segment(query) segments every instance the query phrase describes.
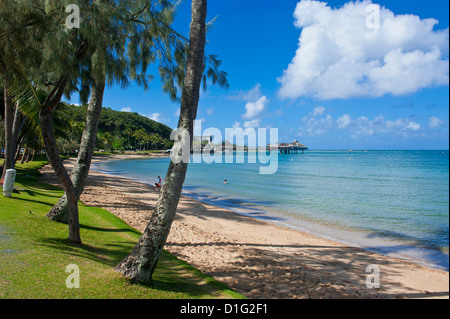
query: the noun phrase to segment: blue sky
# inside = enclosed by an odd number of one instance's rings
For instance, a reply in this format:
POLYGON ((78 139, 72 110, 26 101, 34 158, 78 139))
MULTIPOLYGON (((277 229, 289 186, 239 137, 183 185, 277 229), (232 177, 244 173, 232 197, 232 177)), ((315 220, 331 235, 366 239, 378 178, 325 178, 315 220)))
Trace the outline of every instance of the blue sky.
MULTIPOLYGON (((228 0, 224 1, 208 1, 208 20, 217 16, 213 29, 208 33, 207 53, 218 55, 223 62, 222 69, 228 73, 230 89, 226 90, 210 85, 207 91, 201 93, 198 116, 203 128, 216 127, 223 131, 232 127, 266 127, 278 128, 280 142, 289 142, 296 139, 314 149, 449 149, 449 49, 448 38, 449 4, 447 0, 419 1, 392 0, 355 2, 340 1, 280 0, 228 0), (373 4, 381 5, 378 12, 373 4)), ((147 92, 133 84, 126 91, 114 86, 105 91, 104 105, 113 109, 136 112, 164 123, 173 128, 177 125, 179 105, 170 101, 162 92, 159 79, 155 78, 147 92)), ((190 19, 190 1, 184 0, 179 8, 175 28, 187 36, 190 19)))

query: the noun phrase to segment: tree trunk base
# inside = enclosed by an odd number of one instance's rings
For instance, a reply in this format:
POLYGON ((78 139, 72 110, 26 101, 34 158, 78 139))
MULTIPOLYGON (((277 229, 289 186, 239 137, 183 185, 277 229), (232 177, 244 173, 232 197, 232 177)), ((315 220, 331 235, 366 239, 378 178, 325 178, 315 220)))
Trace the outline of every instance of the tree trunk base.
POLYGON ((147 227, 130 254, 115 267, 115 270, 122 274, 133 282, 143 283, 147 283, 151 282, 153 273, 156 268, 159 257, 162 251, 162 247, 164 246, 165 238, 160 237, 156 231, 152 231, 151 227, 147 227))
POLYGON ((49 212, 46 217, 52 220, 67 224, 68 222, 68 206, 67 197, 65 193, 49 212))

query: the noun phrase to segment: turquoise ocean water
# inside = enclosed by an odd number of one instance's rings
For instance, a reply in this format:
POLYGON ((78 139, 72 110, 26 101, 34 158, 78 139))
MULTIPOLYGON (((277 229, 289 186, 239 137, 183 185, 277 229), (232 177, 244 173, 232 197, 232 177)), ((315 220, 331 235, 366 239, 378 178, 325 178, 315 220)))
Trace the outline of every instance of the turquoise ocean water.
MULTIPOLYGON (((308 151, 303 154, 288 155, 284 154, 278 156, 278 172, 272 175, 259 175, 259 167, 269 164, 233 163, 211 163, 190 164, 184 187, 184 194, 201 201, 227 208, 240 213, 292 228, 385 254, 399 257, 445 270, 449 270, 449 151, 308 151)), ((131 178, 154 186, 158 176, 165 177, 169 162, 168 158, 110 161, 94 165, 92 169, 131 178)))

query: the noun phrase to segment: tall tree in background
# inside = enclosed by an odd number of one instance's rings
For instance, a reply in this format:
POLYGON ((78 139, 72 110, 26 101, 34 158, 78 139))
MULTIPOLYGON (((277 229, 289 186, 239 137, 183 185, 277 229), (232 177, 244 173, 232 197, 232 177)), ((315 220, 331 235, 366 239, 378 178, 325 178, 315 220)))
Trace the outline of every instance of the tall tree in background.
MULTIPOLYGON (((0 180, 4 179, 7 170, 14 168, 13 161, 13 111, 12 102, 10 97, 8 93, 8 81, 5 75, 3 81, 4 103, 4 132, 5 136, 4 138, 5 142, 5 146, 4 151, 5 156, 2 173, 0 171, 0 180)), ((3 63, 0 60, 0 66, 4 70, 3 74, 6 74, 7 70, 3 63)))
MULTIPOLYGON (((186 48, 186 40, 170 27, 173 22, 176 6, 162 3, 160 12, 148 5, 147 1, 134 1, 132 8, 125 7, 130 12, 138 12, 122 18, 121 33, 115 31, 116 39, 113 44, 121 43, 124 48, 128 42, 128 51, 123 55, 121 60, 115 60, 106 58, 100 59, 108 50, 111 43, 96 42, 96 51, 93 57, 93 67, 98 70, 92 80, 91 99, 86 117, 86 125, 84 130, 77 161, 71 175, 71 180, 74 185, 77 198, 81 197, 88 174, 95 144, 99 118, 101 112, 105 78, 111 79, 115 77, 126 83, 129 77, 136 79, 142 86, 147 87, 144 75, 147 65, 158 59, 161 65, 160 70, 165 88, 173 100, 177 100, 175 83, 185 72, 181 68, 186 65, 184 60, 178 57, 184 57, 186 48), (103 68, 98 67, 101 60, 103 68)), ((220 62, 212 56, 209 60, 209 67, 204 76, 205 86, 207 77, 211 78, 212 82, 227 87, 226 73, 218 70, 220 62)), ((48 215, 50 219, 68 223, 68 214, 69 204, 66 192, 50 211, 48 215)), ((141 142, 147 134, 143 129, 138 135, 141 142)))
MULTIPOLYGON (((76 163, 71 174, 71 179, 74 186, 77 199, 77 201, 82 194, 89 171, 91 162, 95 147, 99 120, 102 108, 103 96, 105 88, 105 75, 100 75, 93 80, 91 91, 91 98, 88 107, 86 117, 86 124, 83 131, 81 142, 76 163)), ((67 223, 69 215, 69 206, 67 194, 65 192, 64 194, 46 216, 51 219, 67 223)))
MULTIPOLYGON (((177 95, 177 85, 183 88, 187 56, 188 40, 179 34, 171 28, 173 22, 176 5, 171 6, 166 4, 161 12, 151 9, 145 1, 141 4, 135 0, 135 6, 142 9, 134 10, 140 14, 133 14, 131 21, 124 20, 130 25, 124 32, 122 42, 126 36, 133 39, 130 43, 125 62, 112 70, 120 74, 120 78, 125 79, 130 75, 146 87, 146 83, 141 80, 147 64, 154 61, 150 52, 154 53, 160 64, 159 70, 163 84, 164 90, 174 102, 179 99, 177 95), (142 64, 141 73, 137 73, 135 68, 142 64)), ((71 175, 71 180, 74 185, 77 198, 81 196, 87 178, 94 149, 99 118, 102 106, 102 99, 104 86, 94 80, 92 84, 91 100, 86 118, 86 126, 84 130, 77 161, 71 175)), ((207 78, 210 78, 213 84, 217 84, 228 89, 227 73, 218 69, 221 63, 215 55, 205 56, 205 65, 209 67, 203 69, 203 87, 206 91, 207 78)), ((47 215, 50 219, 64 222, 68 222, 68 201, 67 194, 64 194, 47 215)), ((137 139, 141 140, 140 147, 152 141, 152 145, 160 143, 159 135, 150 136, 144 129, 134 132, 137 139)), ((101 43, 97 45, 96 54, 107 51, 106 47, 102 48, 101 43)), ((105 59, 104 64, 108 65, 109 61, 105 59)), ((105 75, 102 75, 103 83, 105 75)), ((131 135, 132 131, 127 133, 131 135)))
POLYGON ((148 32, 150 26, 155 29, 162 19, 171 14, 164 10, 171 10, 171 5, 165 0, 155 2, 122 0, 124 1, 106 1, 90 3, 79 2, 81 17, 80 29, 69 29, 65 23, 67 16, 65 9, 68 1, 18 1, 10 6, 21 5, 21 10, 17 13, 21 28, 16 28, 12 25, 7 25, 6 35, 13 32, 29 35, 24 44, 43 53, 40 60, 29 73, 19 72, 30 83, 36 84, 45 89, 47 93, 45 100, 39 103, 39 121, 47 157, 64 189, 67 201, 69 238, 73 243, 81 243, 79 231, 78 208, 77 204, 79 195, 59 155, 53 128, 53 115, 59 104, 64 93, 68 94, 78 88, 81 96, 86 96, 91 83, 97 81, 96 92, 103 91, 100 78, 94 76, 92 58, 96 53, 107 61, 102 72, 106 73, 110 82, 127 82, 128 78, 124 74, 125 70, 130 73, 132 78, 147 86, 146 69, 149 63, 155 59, 151 50, 153 38, 159 37, 148 32), (43 36, 41 41, 31 41, 38 28, 43 36), (126 47, 135 60, 127 64, 125 56, 126 47))
POLYGON ((80 243, 78 215, 78 209, 73 190, 73 186, 59 156, 53 129, 53 115, 70 81, 75 78, 77 73, 81 73, 80 63, 88 52, 88 39, 82 33, 72 32, 65 27, 65 8, 63 3, 52 1, 30 1, 19 0, 14 2, 2 1, 0 8, 1 21, 0 28, 0 35, 2 39, 2 63, 6 65, 7 75, 3 77, 7 86, 5 90, 9 94, 12 86, 23 85, 31 88, 37 86, 46 91, 46 97, 42 102, 38 100, 39 114, 39 121, 47 156, 70 199, 71 213, 69 220, 69 239, 75 243, 80 243))
MULTIPOLYGON (((116 268, 121 273, 134 281, 141 282, 150 281, 160 255, 165 244, 176 212, 187 170, 188 163, 183 161, 176 163, 171 160, 159 197, 156 208, 143 234, 132 251, 116 268)), ((206 30, 207 0, 192 0, 192 17, 190 29, 190 39, 184 83, 181 99, 181 107, 178 128, 184 130, 189 134, 188 139, 182 138, 174 143, 174 151, 186 149, 186 142, 189 150, 193 139, 193 123, 197 115, 200 89, 204 67, 204 57, 206 30)))
MULTIPOLYGON (((93 131, 96 127, 95 111, 101 103, 100 94, 104 91, 103 76, 108 85, 118 81, 124 88, 131 79, 148 88, 146 68, 158 58, 161 64, 159 70, 164 85, 164 89, 173 99, 177 99, 176 90, 184 76, 186 62, 187 41, 171 28, 175 6, 165 0, 154 1, 138 0, 79 2, 81 16, 80 27, 75 29, 68 28, 66 24, 66 6, 72 1, 19 0, 12 2, 0 2, 0 38, 2 42, 0 57, 6 52, 4 63, 27 88, 28 93, 43 89, 46 98, 37 99, 39 124, 47 156, 65 192, 64 196, 48 216, 57 219, 60 211, 66 212, 62 220, 67 220, 69 227, 69 239, 75 243, 81 243, 79 231, 78 208, 77 204, 88 172, 93 149, 92 145, 93 131), (54 117, 63 95, 70 97, 71 92, 78 91, 82 100, 88 97, 92 87, 91 102, 93 112, 87 112, 91 123, 85 131, 86 135, 77 165, 71 177, 66 170, 60 157, 54 133, 54 117), (98 68, 93 58, 97 53, 103 63, 103 69, 98 68), (18 59, 21 52, 26 54, 18 59), (7 17, 14 17, 13 21, 7 17), (98 75, 100 69, 102 76, 98 75)), ((227 86, 226 73, 218 70, 220 63, 214 56, 209 56, 208 61, 210 68, 202 68, 205 88, 207 77, 223 86, 227 86)), ((2 84, 7 84, 2 77, 2 84)), ((8 120, 12 117, 8 112, 8 120)))
POLYGON ((4 152, 5 158, 0 179, 3 179, 7 169, 14 169, 15 145, 16 143, 13 130, 15 111, 17 108, 15 107, 9 92, 11 86, 14 81, 14 75, 16 67, 15 60, 22 57, 25 49, 17 44, 24 39, 22 34, 18 33, 18 23, 16 15, 18 8, 10 3, 1 1, 0 6, 0 81, 2 88, 4 107, 4 135, 5 143, 4 152))

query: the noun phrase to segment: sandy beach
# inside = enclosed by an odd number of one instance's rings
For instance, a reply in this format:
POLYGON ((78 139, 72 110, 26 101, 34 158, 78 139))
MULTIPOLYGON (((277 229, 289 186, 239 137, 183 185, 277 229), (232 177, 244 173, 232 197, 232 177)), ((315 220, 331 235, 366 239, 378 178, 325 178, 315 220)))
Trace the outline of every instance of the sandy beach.
MULTIPOLYGON (((285 299, 300 298, 449 298, 449 283, 448 272, 428 268, 401 260, 345 245, 241 215, 225 209, 200 202, 183 196, 180 201, 176 219, 173 224, 165 249, 207 274, 224 283, 249 298, 280 298, 285 299), (376 265, 379 270, 380 288, 366 288, 366 280, 372 273, 367 271, 368 265, 376 265)), ((154 187, 120 177, 109 175, 91 170, 81 201, 88 205, 104 208, 142 232, 148 223, 158 197, 158 192, 154 187)), ((57 185, 58 181, 49 165, 41 170, 42 176, 41 181, 57 185)), ((130 158, 130 156, 95 157, 93 162, 113 159, 130 158)), ((70 170, 76 159, 71 159, 66 162, 66 167, 70 170)))

